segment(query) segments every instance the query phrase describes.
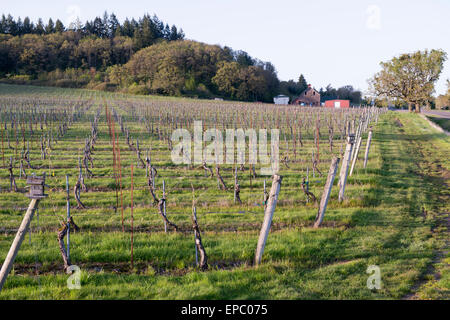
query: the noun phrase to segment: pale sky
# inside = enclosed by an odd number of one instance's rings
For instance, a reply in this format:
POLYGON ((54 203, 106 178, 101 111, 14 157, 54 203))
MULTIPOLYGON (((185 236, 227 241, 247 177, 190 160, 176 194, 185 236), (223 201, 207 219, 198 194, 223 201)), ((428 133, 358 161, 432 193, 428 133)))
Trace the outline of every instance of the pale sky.
MULTIPOLYGON (((39 16, 46 22, 49 17, 61 19, 66 25, 78 15, 82 21, 103 15, 105 10, 109 13, 114 12, 122 22, 127 17, 139 18, 145 13, 156 14, 162 21, 182 27, 187 38, 211 44, 227 45, 234 49, 247 51, 251 56, 274 63, 281 80, 297 79, 302 72, 307 81, 318 89, 329 84, 337 87, 349 84, 363 91, 367 90, 367 79, 380 69, 379 63, 402 53, 428 49, 442 49, 450 55, 450 0, 314 0, 181 0, 147 0, 143 1, 123 0, 100 0, 18 1, 0 0, 0 13, 11 13, 15 18, 28 16, 35 22, 39 16)), ((446 90, 445 80, 450 78, 450 61, 446 61, 443 73, 436 87, 438 95, 446 90)))

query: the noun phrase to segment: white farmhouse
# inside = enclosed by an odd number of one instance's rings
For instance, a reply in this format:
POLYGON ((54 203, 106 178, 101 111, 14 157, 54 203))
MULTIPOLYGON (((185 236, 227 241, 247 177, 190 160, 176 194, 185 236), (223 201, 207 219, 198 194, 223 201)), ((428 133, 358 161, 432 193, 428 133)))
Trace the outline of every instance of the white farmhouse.
POLYGON ((277 105, 288 105, 289 103, 289 97, 284 95, 279 95, 275 97, 274 98, 274 103, 277 105))

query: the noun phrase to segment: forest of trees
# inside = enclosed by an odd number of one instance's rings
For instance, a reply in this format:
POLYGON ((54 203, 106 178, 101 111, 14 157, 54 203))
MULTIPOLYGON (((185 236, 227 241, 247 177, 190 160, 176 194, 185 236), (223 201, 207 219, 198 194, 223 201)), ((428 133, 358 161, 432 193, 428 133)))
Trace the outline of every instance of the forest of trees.
POLYGON ((136 53, 129 62, 122 66, 115 66, 108 69, 107 81, 122 87, 127 87, 137 93, 150 93, 204 97, 220 96, 225 98, 249 101, 262 101, 271 102, 273 97, 277 92, 279 83, 275 69, 272 64, 252 58, 244 51, 234 51, 227 47, 223 48, 217 45, 211 45, 189 40, 182 41, 163 42, 148 47, 136 53))
POLYGON ((270 101, 278 91, 279 82, 273 65, 253 58, 243 51, 234 51, 230 48, 215 46, 184 40, 185 35, 182 29, 164 23, 156 16, 145 15, 137 21, 127 19, 121 24, 114 14, 109 15, 105 12, 102 18, 98 17, 83 24, 78 21, 67 27, 58 19, 55 23, 51 18, 45 25, 40 18, 37 23, 31 22, 29 18, 15 20, 11 15, 3 15, 0 24, 0 77, 9 82, 42 84, 69 87, 82 87, 117 90, 138 93, 150 93, 207 97, 219 96, 224 98, 251 101, 270 101))
POLYGON ((319 92, 321 96, 321 102, 328 100, 341 99, 346 100, 350 100, 351 105, 358 105, 362 103, 362 95, 361 91, 354 89, 352 85, 347 85, 336 89, 329 85, 325 89, 321 88, 319 92))
POLYGON ((160 41, 171 41, 183 39, 184 35, 182 29, 178 30, 176 26, 171 27, 159 20, 156 15, 152 17, 145 15, 137 21, 126 19, 124 23, 120 24, 115 15, 105 13, 103 18, 97 17, 92 21, 88 21, 83 25, 77 23, 66 28, 58 18, 54 24, 51 18, 45 26, 40 18, 36 25, 28 18, 15 20, 10 16, 3 15, 0 24, 0 76, 10 73, 26 75, 36 78, 40 73, 52 71, 57 69, 64 70, 68 68, 75 68, 105 70, 108 66, 126 63, 136 51, 160 41))
MULTIPOLYGON (((226 46, 210 45, 186 39, 183 30, 163 22, 155 15, 146 14, 138 20, 126 18, 121 24, 113 12, 110 16, 105 12, 103 16, 83 24, 78 20, 66 27, 58 18, 55 22, 50 18, 46 24, 40 19, 33 23, 28 17, 15 19, 10 15, 2 15, 0 22, 0 79, 4 82, 72 87, 81 87, 104 90, 116 90, 139 94, 159 94, 207 98, 218 97, 236 100, 273 102, 273 97, 281 93, 294 99, 306 89, 308 84, 304 76, 300 75, 299 80, 279 81, 275 68, 270 62, 264 62, 252 57, 244 51, 235 51, 226 46)), ((361 103, 361 93, 348 86, 336 89, 329 86, 325 89, 320 89, 322 100, 339 98, 348 99, 354 104, 361 103)))

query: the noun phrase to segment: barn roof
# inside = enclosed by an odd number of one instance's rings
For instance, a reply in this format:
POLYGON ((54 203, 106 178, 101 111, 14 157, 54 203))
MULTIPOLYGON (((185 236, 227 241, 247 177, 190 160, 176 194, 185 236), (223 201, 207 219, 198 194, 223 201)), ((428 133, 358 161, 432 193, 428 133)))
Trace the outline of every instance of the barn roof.
POLYGON ((303 91, 302 92, 300 95, 305 94, 303 93, 307 92, 311 90, 313 90, 318 93, 319 93, 315 88, 309 87, 303 91))

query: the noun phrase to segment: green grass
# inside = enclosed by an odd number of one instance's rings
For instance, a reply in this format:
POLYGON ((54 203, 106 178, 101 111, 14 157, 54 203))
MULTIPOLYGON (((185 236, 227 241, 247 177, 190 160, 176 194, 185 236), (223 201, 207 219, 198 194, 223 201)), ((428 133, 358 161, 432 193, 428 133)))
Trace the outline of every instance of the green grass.
MULTIPOLYGON (((59 221, 65 214, 65 174, 70 174, 71 187, 75 183, 78 172, 76 166, 95 111, 105 98, 110 106, 125 104, 128 99, 134 103, 150 103, 165 107, 166 100, 76 90, 0 85, 0 99, 42 99, 48 102, 75 99, 93 99, 95 105, 86 116, 72 125, 66 135, 53 148, 50 161, 40 159, 40 153, 35 144, 31 154, 33 166, 44 166, 35 173, 48 172, 49 197, 41 201, 39 213, 32 222, 31 244, 27 236, 16 259, 15 267, 0 295, 0 299, 400 299, 412 293, 423 299, 449 299, 449 255, 444 253, 449 235, 444 223, 449 211, 450 139, 430 127, 426 121, 415 114, 385 113, 375 126, 367 169, 362 168, 362 161, 358 161, 354 174, 349 179, 344 203, 337 202, 337 180, 335 183, 322 228, 311 228, 318 208, 314 203, 307 203, 299 184, 309 164, 314 143, 312 130, 304 132, 304 147, 296 151, 299 161, 290 163, 289 168, 281 164, 282 188, 263 258, 263 264, 258 267, 253 266, 255 248, 263 218, 261 203, 264 177, 259 176, 250 183, 247 172, 238 172, 243 205, 233 204, 233 191, 218 191, 216 179, 205 178, 203 170, 172 165, 165 141, 147 133, 140 123, 127 114, 127 107, 117 109, 126 117, 132 137, 138 137, 144 149, 152 145, 152 161, 158 169, 157 194, 161 196, 162 180, 166 180, 168 217, 181 227, 181 232, 164 232, 163 224, 146 186, 145 170, 135 167, 134 220, 134 269, 130 269, 130 165, 137 162, 135 154, 126 147, 123 134, 120 139, 124 181, 125 233, 121 232, 121 211, 114 212, 115 197, 111 147, 103 109, 94 154, 94 178, 85 179, 89 192, 80 194, 87 209, 77 210, 72 200, 72 215, 82 231, 71 235, 71 261, 82 269, 81 290, 68 290, 66 284, 68 275, 64 274, 56 237, 59 221), (195 268, 194 243, 190 218, 192 197, 191 182, 196 189, 198 219, 210 267, 208 271, 202 272, 195 268), (368 265, 378 265, 381 271, 382 289, 370 290, 366 287, 368 265), (402 127, 396 126, 396 118, 402 122, 402 127), (40 274, 35 276, 36 262, 40 274)), ((0 168, 0 260, 4 259, 29 201, 22 193, 9 192, 8 171, 0 168)), ((334 152, 328 151, 327 128, 322 127, 320 171, 327 173, 331 157, 340 153, 341 141, 336 131, 334 152)), ((311 178, 311 191, 320 198, 326 177, 311 178)), ((224 165, 221 171, 228 186, 233 184, 232 167, 224 165)), ((169 103, 197 103, 200 111, 204 102, 173 100, 169 103)), ((4 151, 6 159, 15 154, 12 148, 4 151)), ((261 106, 249 104, 249 108, 257 114, 261 106)), ((18 188, 25 188, 24 179, 17 179, 18 188)), ((360 155, 365 148, 366 133, 360 155)), ((285 141, 280 138, 282 152, 285 141)), ((260 114, 271 114, 266 110, 260 114)))

